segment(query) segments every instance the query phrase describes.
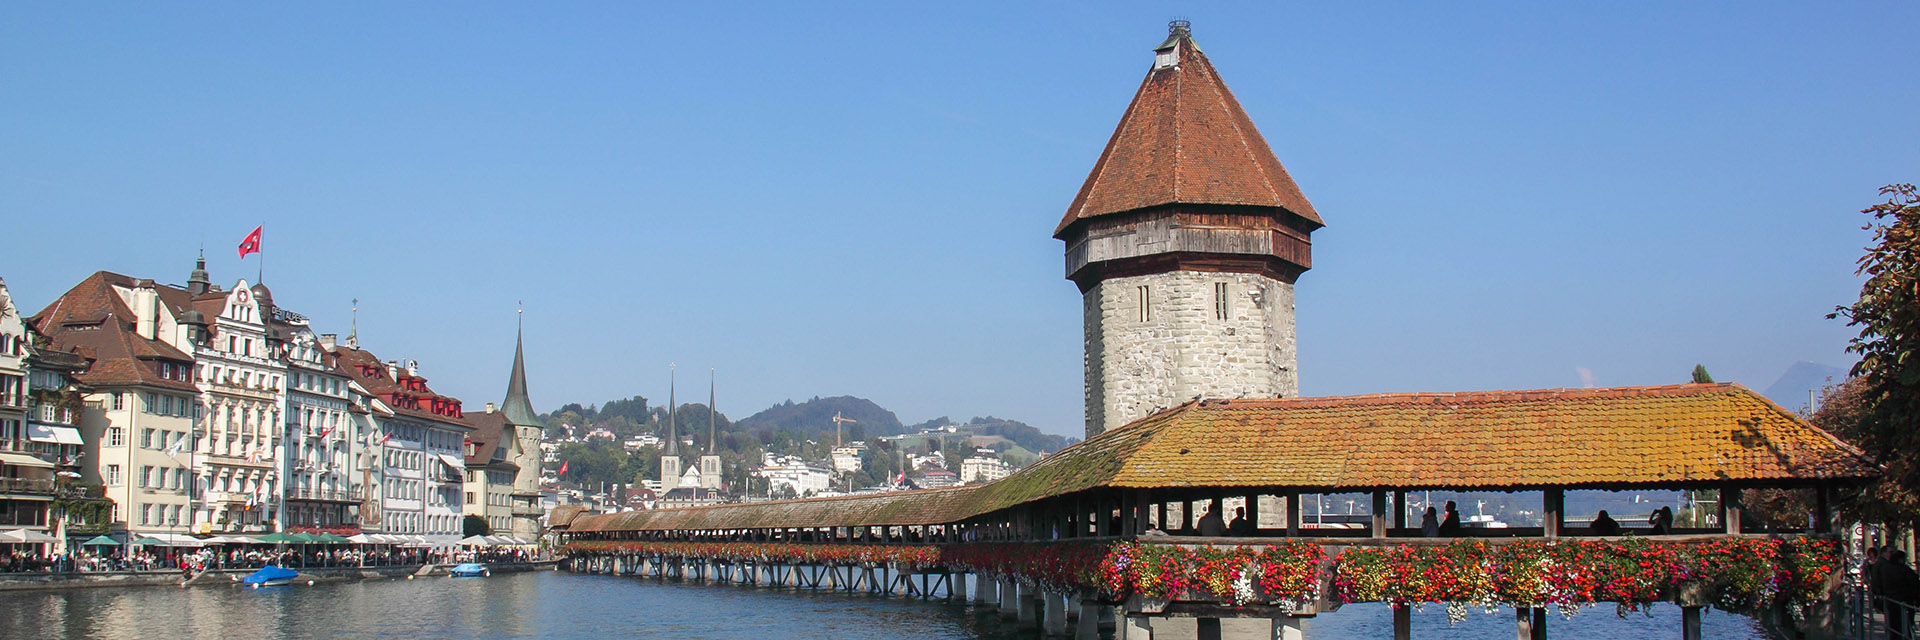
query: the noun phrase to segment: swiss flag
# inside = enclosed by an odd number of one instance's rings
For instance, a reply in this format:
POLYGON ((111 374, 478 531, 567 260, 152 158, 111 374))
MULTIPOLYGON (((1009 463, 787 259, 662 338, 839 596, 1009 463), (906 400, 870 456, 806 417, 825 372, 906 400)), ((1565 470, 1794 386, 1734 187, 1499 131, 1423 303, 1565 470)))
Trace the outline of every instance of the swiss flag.
POLYGON ((238 246, 239 257, 243 258, 252 253, 256 253, 260 252, 260 248, 263 226, 260 226, 253 230, 238 246))
POLYGON ((556 475, 556 477, 561 477, 565 475, 567 471, 568 465, 568 461, 563 461, 563 463, 556 475))

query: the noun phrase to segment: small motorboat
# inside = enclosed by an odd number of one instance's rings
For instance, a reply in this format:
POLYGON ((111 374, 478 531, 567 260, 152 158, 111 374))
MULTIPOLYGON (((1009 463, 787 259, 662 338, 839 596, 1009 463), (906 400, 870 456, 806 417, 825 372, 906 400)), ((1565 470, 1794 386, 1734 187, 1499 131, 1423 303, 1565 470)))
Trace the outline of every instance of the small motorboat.
POLYGON ((299 574, 295 571, 272 565, 268 565, 243 579, 241 583, 255 587, 283 586, 290 584, 299 574))
POLYGON ((490 576, 490 570, 487 564, 469 562, 458 564, 450 570, 450 576, 455 578, 466 577, 485 577, 490 576))

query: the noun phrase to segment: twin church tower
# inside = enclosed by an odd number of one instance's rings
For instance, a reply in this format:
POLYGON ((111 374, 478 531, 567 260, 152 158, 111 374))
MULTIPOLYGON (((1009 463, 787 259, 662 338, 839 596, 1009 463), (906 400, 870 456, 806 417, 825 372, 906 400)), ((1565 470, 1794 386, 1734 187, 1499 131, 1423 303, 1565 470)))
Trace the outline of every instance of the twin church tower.
POLYGON ((1084 295, 1086 432, 1089 437, 1196 398, 1297 397, 1293 286, 1297 277, 1311 266, 1310 234, 1324 224, 1193 39, 1185 21, 1174 21, 1168 38, 1155 48, 1153 64, 1111 138, 1053 235, 1065 243, 1066 273, 1084 295))

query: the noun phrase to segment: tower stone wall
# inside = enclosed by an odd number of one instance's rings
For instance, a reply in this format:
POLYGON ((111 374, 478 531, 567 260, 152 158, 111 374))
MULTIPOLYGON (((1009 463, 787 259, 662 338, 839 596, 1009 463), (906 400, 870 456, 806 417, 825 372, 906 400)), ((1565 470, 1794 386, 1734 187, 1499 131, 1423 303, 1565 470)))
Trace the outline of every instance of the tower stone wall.
POLYGON ((1196 398, 1294 397, 1299 393, 1296 363, 1293 285, 1260 274, 1174 271, 1165 273, 1104 279, 1084 293, 1086 410, 1086 433, 1089 437, 1196 398), (1224 288, 1225 318, 1221 318, 1221 284, 1224 288), (1146 296, 1143 317, 1142 294, 1146 296))

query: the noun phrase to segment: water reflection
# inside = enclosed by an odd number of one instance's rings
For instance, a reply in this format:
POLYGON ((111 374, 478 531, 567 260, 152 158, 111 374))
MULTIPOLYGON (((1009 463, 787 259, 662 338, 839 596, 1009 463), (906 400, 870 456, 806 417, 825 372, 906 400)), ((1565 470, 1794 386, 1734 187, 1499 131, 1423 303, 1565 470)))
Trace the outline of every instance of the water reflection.
MULTIPOLYGON (((317 639, 488 637, 553 640, 618 637, 745 638, 764 640, 794 637, 821 637, 851 640, 894 638, 943 638, 989 640, 1037 637, 1033 632, 1020 632, 993 613, 950 604, 865 596, 664 583, 640 579, 544 572, 477 579, 422 578, 256 589, 234 587, 85 589, 0 594, 0 638, 270 638, 317 639)), ((1548 621, 1552 636, 1609 640, 1677 637, 1680 610, 1658 605, 1650 618, 1637 613, 1619 620, 1610 607, 1589 608, 1570 620, 1554 616, 1548 621)), ((1512 612, 1472 613, 1467 621, 1449 626, 1443 607, 1430 606, 1414 615, 1414 638, 1503 639, 1513 637, 1512 612)), ((1310 621, 1308 638, 1390 638, 1390 617, 1384 605, 1355 605, 1310 621)), ((1719 640, 1757 640, 1765 637, 1749 618, 1717 613, 1706 617, 1706 637, 1719 640)), ((1190 637, 1191 620, 1178 622, 1182 629, 1159 636, 1190 637)))

